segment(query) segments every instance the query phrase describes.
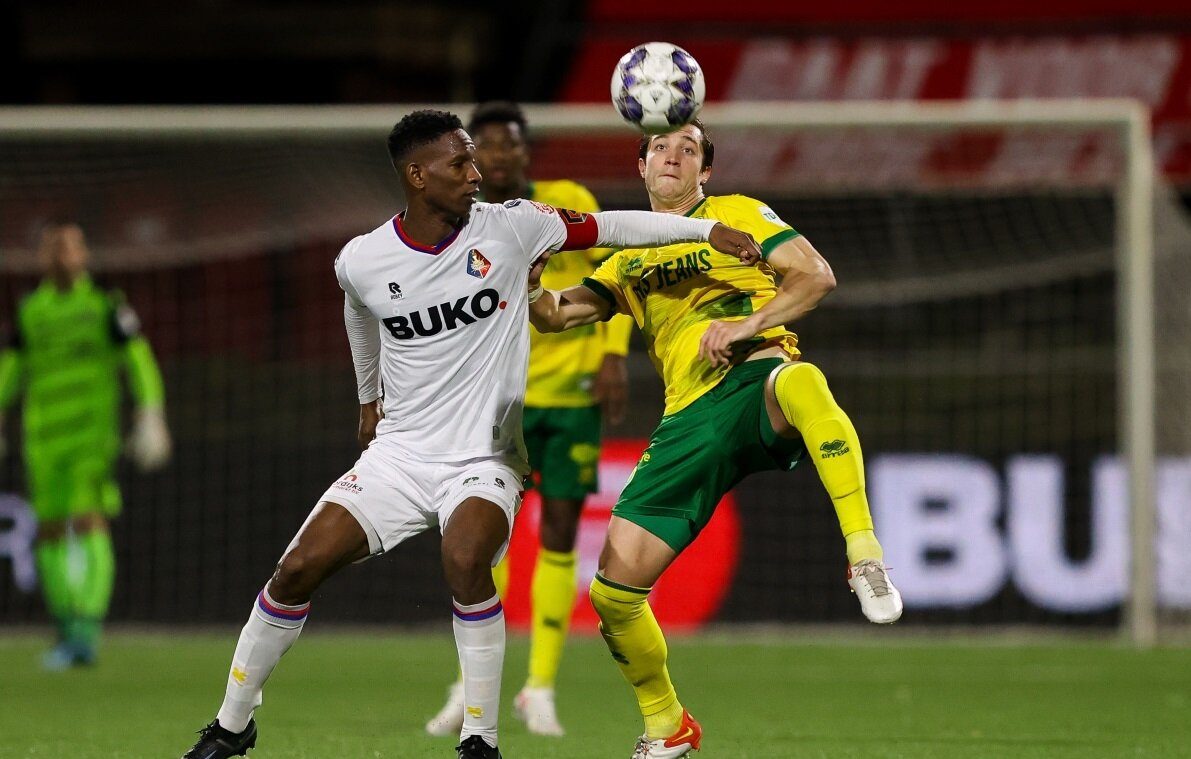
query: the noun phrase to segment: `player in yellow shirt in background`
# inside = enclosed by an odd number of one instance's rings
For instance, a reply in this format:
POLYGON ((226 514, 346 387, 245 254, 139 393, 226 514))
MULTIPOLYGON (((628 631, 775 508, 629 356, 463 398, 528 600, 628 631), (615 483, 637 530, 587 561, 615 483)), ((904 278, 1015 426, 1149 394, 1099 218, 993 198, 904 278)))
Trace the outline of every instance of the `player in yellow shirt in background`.
MULTIPOLYGON (((623 419, 627 397, 626 359, 633 320, 623 315, 561 334, 543 334, 531 328, 531 345, 523 429, 531 467, 540 477, 538 487, 541 498, 540 547, 531 585, 532 623, 528 679, 515 700, 516 713, 533 734, 561 736, 565 733, 556 716, 554 688, 576 595, 577 558, 575 548, 578 524, 586 495, 598 490, 597 473, 600 454, 601 418, 615 425, 623 419)), ((497 203, 519 198, 582 212, 598 212, 598 204, 588 189, 570 180, 532 181, 526 176, 529 163, 526 118, 514 103, 496 101, 478 105, 466 129, 476 143, 476 160, 482 174, 482 200, 497 203)), ((554 255, 542 276, 543 281, 559 290, 576 284, 591 274, 611 252, 605 248, 554 255)), ((463 720, 462 692, 458 682, 451 687, 446 706, 426 724, 426 731, 436 735, 457 735, 463 720)), ((507 559, 493 571, 502 598, 508 583, 507 559)))
POLYGON ((869 512, 859 440, 851 421, 835 401, 819 368, 798 360, 798 337, 784 326, 808 313, 836 284, 829 265, 808 241, 759 201, 739 195, 706 197, 702 186, 710 179, 715 148, 698 120, 674 132, 641 140, 639 166, 653 210, 718 220, 754 235, 766 260, 753 265, 719 253, 702 244, 619 250, 578 286, 558 292, 538 284, 539 265, 530 271, 530 320, 542 332, 584 328, 618 313, 630 313, 644 334, 651 358, 667 386, 665 414, 616 505, 589 598, 601 619, 600 630, 622 672, 635 691, 646 729, 637 742, 632 759, 677 759, 700 747, 702 729, 679 702, 668 673, 666 642, 647 601, 653 584, 707 523, 722 495, 753 471, 791 469, 804 454, 811 458, 834 504, 846 543, 850 583, 867 618, 876 623, 896 622, 902 611, 901 597, 889 581, 869 512))

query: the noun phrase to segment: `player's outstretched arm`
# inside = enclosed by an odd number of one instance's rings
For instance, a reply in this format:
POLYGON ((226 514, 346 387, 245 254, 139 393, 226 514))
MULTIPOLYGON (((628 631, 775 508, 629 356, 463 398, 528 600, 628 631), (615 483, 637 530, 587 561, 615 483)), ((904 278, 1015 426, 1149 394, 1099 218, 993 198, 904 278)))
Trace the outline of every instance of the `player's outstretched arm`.
POLYGON ((576 327, 595 323, 604 320, 611 311, 611 307, 606 300, 585 286, 579 285, 562 291, 544 290, 531 302, 529 311, 531 324, 541 332, 560 332, 576 327))
POLYGON ((762 251, 754 238, 749 233, 727 226, 722 223, 717 223, 712 229, 708 239, 709 244, 718 251, 726 254, 735 256, 743 263, 747 265, 754 265, 762 259, 762 251))
POLYGON ((559 291, 545 289, 540 282, 540 277, 552 253, 548 251, 536 260, 529 272, 529 318, 534 327, 541 332, 561 332, 571 328, 595 323, 607 319, 613 310, 610 303, 587 287, 580 285, 559 291))
POLYGON ((727 365, 730 361, 733 343, 748 339, 769 328, 795 321, 816 307, 821 300, 836 287, 835 277, 827 262, 806 238, 800 236, 779 245, 769 256, 768 262, 783 279, 775 297, 756 312, 743 320, 731 322, 714 321, 701 339, 700 356, 715 366, 727 365))
MULTIPOLYGON (((672 214, 643 211, 606 211, 588 215, 579 221, 568 222, 567 241, 562 245, 563 250, 578 249, 595 245, 600 247, 629 248, 660 246, 688 242, 707 242, 718 251, 737 257, 746 264, 756 263, 762 256, 761 250, 751 235, 713 220, 689 218, 672 214)), ((565 219, 578 217, 571 212, 559 211, 560 215, 565 219)))

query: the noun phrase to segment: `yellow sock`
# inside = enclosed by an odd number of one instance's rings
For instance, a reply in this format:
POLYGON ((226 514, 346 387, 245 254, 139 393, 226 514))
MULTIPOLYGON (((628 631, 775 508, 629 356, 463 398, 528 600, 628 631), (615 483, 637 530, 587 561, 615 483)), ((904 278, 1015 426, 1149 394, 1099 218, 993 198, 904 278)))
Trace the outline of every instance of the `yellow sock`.
POLYGON ((670 679, 666 665, 668 653, 666 641, 647 601, 650 589, 636 588, 612 582, 597 574, 590 587, 590 599, 601 620, 600 631, 623 675, 634 690, 644 719, 647 737, 653 740, 668 737, 679 729, 683 710, 670 679))
POLYGON ((531 587, 532 617, 529 663, 528 687, 552 688, 560 665, 576 595, 576 581, 577 569, 576 552, 555 552, 543 548, 539 550, 531 587))
POLYGON ((508 552, 502 559, 492 570, 493 579, 497 594, 502 600, 506 599, 510 575, 509 561, 508 552))
POLYGON ((870 559, 883 563, 883 550, 875 535, 874 530, 859 530, 845 536, 847 553, 849 564, 854 565, 863 560, 870 559))
POLYGON ((853 564, 867 558, 882 560, 881 549, 873 532, 873 524, 866 495, 862 451, 857 433, 849 418, 836 402, 821 371, 812 364, 798 363, 780 371, 775 384, 775 393, 780 407, 786 419, 803 437, 807 450, 834 505, 848 549, 849 562, 853 564))

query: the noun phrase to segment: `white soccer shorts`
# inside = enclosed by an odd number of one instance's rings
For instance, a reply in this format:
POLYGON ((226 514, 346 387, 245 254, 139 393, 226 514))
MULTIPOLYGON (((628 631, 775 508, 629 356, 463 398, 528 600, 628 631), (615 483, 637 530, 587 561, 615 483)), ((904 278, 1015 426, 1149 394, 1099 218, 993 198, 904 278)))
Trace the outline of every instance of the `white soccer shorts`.
MULTIPOLYGON (((443 530, 457 507, 469 497, 481 497, 498 505, 506 514, 511 535, 514 519, 521 503, 522 478, 513 467, 500 458, 481 458, 455 462, 431 462, 420 459, 409 449, 379 438, 365 450, 352 468, 329 487, 319 500, 340 504, 354 516, 368 536, 370 554, 377 555, 387 552, 406 540, 435 526, 443 530)), ((496 565, 508 550, 507 538, 492 560, 496 565)))

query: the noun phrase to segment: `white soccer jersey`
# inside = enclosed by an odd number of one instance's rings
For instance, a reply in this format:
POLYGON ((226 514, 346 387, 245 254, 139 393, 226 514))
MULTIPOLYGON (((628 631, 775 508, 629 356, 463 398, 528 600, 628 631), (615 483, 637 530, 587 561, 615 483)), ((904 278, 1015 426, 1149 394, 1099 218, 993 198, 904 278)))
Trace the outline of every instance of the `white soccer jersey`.
MULTIPOLYGON (((427 461, 459 461, 483 457, 500 457, 519 471, 527 471, 521 429, 529 347, 526 276, 532 260, 546 250, 594 243, 594 226, 585 215, 570 215, 531 201, 510 201, 504 205, 476 203, 465 226, 435 246, 422 245, 404 235, 400 215, 346 245, 334 264, 338 280, 346 294, 350 333, 351 309, 367 313, 380 322, 379 366, 384 395, 384 415, 376 437, 395 436, 397 443, 427 461)), ((353 350, 358 372, 371 358, 354 338, 353 350)), ((375 399, 379 394, 361 378, 360 402, 375 399)))

